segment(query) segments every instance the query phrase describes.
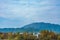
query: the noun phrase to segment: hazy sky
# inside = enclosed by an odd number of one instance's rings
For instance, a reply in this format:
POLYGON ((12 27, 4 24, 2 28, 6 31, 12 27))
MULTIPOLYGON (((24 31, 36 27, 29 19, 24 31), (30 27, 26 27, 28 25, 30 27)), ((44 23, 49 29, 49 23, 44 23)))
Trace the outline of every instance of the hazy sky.
POLYGON ((0 0, 0 28, 5 28, 5 27, 9 28, 16 27, 14 28, 23 26, 25 25, 28 24, 35 22, 47 22, 45 23, 49 22, 48 23, 60 24, 60 0, 0 0))

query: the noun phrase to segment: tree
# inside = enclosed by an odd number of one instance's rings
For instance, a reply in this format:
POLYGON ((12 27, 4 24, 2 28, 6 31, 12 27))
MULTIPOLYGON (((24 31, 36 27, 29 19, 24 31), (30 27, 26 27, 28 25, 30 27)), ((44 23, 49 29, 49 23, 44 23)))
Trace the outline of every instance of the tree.
POLYGON ((60 40, 60 34, 57 34, 57 40, 60 40))
POLYGON ((12 40, 13 38, 13 33, 11 32, 9 33, 8 34, 8 40, 12 40))
POLYGON ((42 40, 56 40, 56 34, 54 32, 46 30, 42 30, 40 33, 39 39, 42 40))
POLYGON ((22 34, 19 33, 21 32, 17 32, 16 34, 16 38, 15 36, 14 40, 23 40, 23 38, 22 34))

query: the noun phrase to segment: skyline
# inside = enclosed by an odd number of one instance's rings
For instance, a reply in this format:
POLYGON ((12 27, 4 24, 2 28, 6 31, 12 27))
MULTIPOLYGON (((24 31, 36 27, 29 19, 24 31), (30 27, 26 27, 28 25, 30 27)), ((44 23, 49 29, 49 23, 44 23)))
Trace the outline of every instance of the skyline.
POLYGON ((34 22, 43 22, 55 24, 59 24, 60 26, 60 0, 0 0, 0 28, 12 28, 13 27, 14 28, 23 26, 34 22))

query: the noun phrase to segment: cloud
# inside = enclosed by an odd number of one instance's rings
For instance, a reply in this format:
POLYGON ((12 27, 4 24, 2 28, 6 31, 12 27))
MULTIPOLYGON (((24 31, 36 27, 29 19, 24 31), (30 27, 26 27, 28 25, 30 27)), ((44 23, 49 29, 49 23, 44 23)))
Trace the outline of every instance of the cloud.
MULTIPOLYGON (((47 5, 47 6, 42 6, 42 5, 45 5, 49 3, 48 1, 46 2, 46 1, 43 1, 41 3, 36 2, 36 0, 35 1, 33 0, 33 1, 30 1, 30 0, 29 1, 26 0, 26 1, 24 0, 24 1, 19 0, 16 2, 11 0, 11 1, 9 0, 9 1, 7 1, 8 2, 3 4, 4 8, 2 8, 3 10, 2 10, 2 14, 4 12, 6 14, 6 17, 8 15, 8 17, 14 18, 13 17, 17 17, 18 16, 19 17, 20 16, 20 17, 22 16, 25 17, 26 15, 29 15, 32 14, 32 15, 37 14, 35 13, 36 11, 40 10, 40 13, 42 11, 48 10, 51 7, 47 5), (20 6, 18 4, 15 4, 15 3, 18 3, 18 1, 19 1, 19 4, 26 4, 26 5, 20 5, 20 6), (44 3, 44 4, 41 4, 44 3), (14 3, 14 4, 13 3, 14 3), (5 5, 5 6, 4 6, 5 5)), ((39 1, 39 0, 38 0, 39 1)), ((2 7, 2 6, 1 7, 2 7)))
POLYGON ((0 25, 4 24, 3 25, 7 27, 9 26, 9 27, 16 26, 14 27, 19 26, 17 27, 22 26, 29 23, 36 22, 42 22, 40 21, 45 22, 56 23, 59 24, 60 23, 59 19, 60 21, 60 15, 59 17, 60 11, 59 13, 60 7, 59 3, 60 5, 59 1, 55 0, 2 0, 4 1, 0 0, 0 17, 5 18, 4 20, 2 19, 3 20, 0 24, 0 25), (5 19, 6 19, 6 20, 5 21, 5 19), (55 21, 56 21, 57 22, 55 22, 55 21), (1 24, 1 23, 2 23, 3 24, 1 24), (7 25, 8 23, 8 26, 7 25))

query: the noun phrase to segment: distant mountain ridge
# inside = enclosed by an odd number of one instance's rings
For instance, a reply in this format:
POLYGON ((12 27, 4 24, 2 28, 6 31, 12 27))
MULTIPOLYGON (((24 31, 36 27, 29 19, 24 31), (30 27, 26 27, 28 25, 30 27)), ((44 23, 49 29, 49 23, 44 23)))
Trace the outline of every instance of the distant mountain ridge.
POLYGON ((41 22, 37 23, 33 23, 25 26, 20 29, 22 29, 27 32, 40 32, 42 30, 48 30, 56 32, 60 32, 60 25, 56 24, 47 23, 41 22))
POLYGON ((23 26, 25 27, 19 28, 5 28, 1 29, 0 27, 0 32, 40 32, 42 30, 48 30, 56 32, 59 32, 60 34, 60 25, 56 24, 44 23, 45 22, 40 22, 38 23, 34 23, 23 26))

